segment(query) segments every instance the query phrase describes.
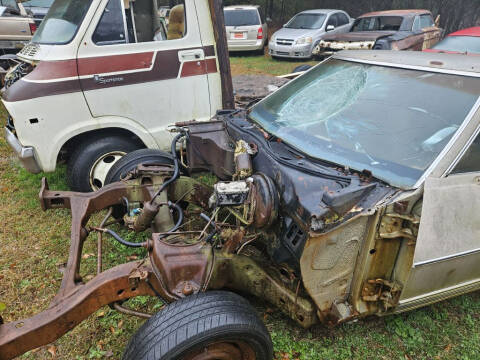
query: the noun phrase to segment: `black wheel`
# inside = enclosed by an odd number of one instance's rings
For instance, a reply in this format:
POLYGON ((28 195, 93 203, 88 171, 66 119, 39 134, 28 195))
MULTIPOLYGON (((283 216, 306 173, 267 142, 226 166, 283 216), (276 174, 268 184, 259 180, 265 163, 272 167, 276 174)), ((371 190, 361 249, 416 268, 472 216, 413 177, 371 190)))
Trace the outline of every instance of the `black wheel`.
POLYGON ((123 356, 123 360, 253 360, 271 360, 273 356, 273 348, 270 335, 250 304, 243 298, 233 293, 222 291, 213 291, 190 296, 171 304, 148 320, 138 331, 130 341, 123 356))
POLYGON ((301 65, 296 67, 293 69, 293 73, 299 72, 303 72, 308 70, 313 66, 309 65, 305 64, 306 65, 301 65))
POLYGON ((94 136, 76 146, 76 150, 72 154, 67 165, 67 178, 70 188, 75 191, 88 192, 101 188, 105 183, 105 179, 108 172, 115 163, 128 153, 141 148, 143 145, 129 138, 116 135, 108 136, 94 136))
POLYGON ((151 163, 160 164, 173 165, 173 158, 171 154, 160 150, 150 149, 140 149, 127 154, 113 165, 106 176, 105 181, 105 185, 121 180, 131 171, 135 169, 140 164, 153 164, 151 163))

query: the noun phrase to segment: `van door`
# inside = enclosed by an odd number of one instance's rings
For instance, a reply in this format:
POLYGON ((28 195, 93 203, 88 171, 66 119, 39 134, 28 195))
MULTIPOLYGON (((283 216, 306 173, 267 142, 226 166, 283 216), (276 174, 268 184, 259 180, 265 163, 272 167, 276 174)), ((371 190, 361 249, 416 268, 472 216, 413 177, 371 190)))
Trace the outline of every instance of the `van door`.
POLYGON ((78 68, 81 85, 91 113, 102 127, 102 119, 114 122, 133 121, 139 124, 154 137, 160 148, 168 148, 172 136, 165 131, 168 125, 178 121, 205 120, 211 118, 210 101, 207 73, 217 71, 213 46, 203 47, 201 39, 194 0, 187 0, 172 8, 167 19, 161 16, 169 0, 104 0, 82 42, 78 51, 78 68))
POLYGON ((480 288, 480 230, 480 135, 478 135, 460 161, 447 178, 427 178, 425 184, 420 226, 415 251, 413 268, 400 300, 400 304, 418 304, 418 306, 480 288))

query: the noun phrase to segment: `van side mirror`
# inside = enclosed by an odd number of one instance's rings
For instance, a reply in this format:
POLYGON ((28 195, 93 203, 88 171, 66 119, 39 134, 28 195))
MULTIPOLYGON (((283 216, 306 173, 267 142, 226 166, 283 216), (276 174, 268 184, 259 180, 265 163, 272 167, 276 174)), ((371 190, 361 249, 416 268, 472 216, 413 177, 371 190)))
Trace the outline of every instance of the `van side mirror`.
POLYGON ((335 30, 335 26, 333 25, 327 25, 326 30, 327 31, 331 31, 335 30))

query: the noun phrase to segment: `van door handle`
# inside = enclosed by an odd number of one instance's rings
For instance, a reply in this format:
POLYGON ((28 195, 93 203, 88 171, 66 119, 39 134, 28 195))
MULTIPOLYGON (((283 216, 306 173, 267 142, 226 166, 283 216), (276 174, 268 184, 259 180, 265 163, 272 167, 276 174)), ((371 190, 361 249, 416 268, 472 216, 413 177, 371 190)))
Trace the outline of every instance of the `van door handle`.
POLYGON ((179 60, 180 62, 189 61, 202 60, 206 57, 205 56, 203 49, 195 49, 191 50, 187 50, 179 51, 178 54, 179 60))

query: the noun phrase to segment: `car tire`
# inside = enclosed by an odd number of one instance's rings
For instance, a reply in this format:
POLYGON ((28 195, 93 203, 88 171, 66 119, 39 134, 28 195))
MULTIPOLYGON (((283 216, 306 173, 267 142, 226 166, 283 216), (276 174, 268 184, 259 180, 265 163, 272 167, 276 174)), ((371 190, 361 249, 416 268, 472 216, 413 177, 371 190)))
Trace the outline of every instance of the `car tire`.
POLYGON ((188 360, 195 359, 197 355, 203 359, 244 359, 271 360, 273 356, 273 347, 269 333, 251 305, 242 297, 234 293, 223 291, 212 291, 192 295, 172 303, 148 320, 137 332, 132 338, 127 346, 123 356, 123 360, 188 360))
POLYGON ((136 168, 140 164, 152 164, 173 165, 173 156, 169 153, 164 151, 153 149, 140 149, 127 154, 112 166, 105 179, 105 185, 119 181, 125 177, 130 172, 136 168))
POLYGON ((143 144, 123 136, 94 136, 76 145, 76 151, 73 152, 67 164, 67 178, 68 184, 73 191, 86 192, 97 190, 104 185, 106 176, 113 165, 125 155, 142 147, 143 144))

